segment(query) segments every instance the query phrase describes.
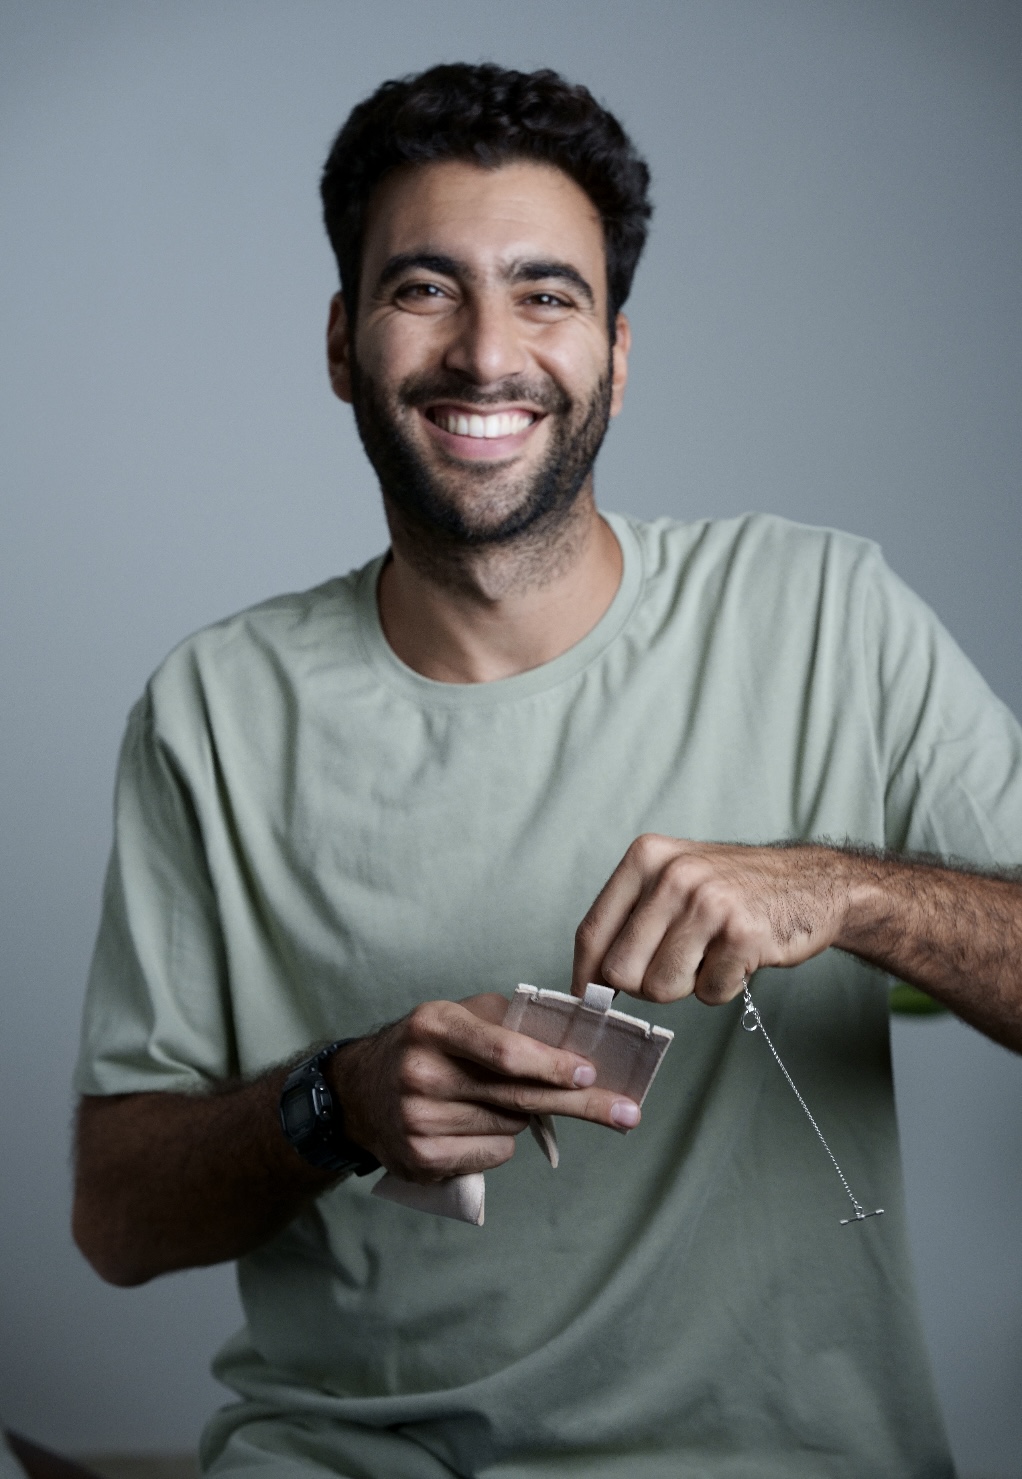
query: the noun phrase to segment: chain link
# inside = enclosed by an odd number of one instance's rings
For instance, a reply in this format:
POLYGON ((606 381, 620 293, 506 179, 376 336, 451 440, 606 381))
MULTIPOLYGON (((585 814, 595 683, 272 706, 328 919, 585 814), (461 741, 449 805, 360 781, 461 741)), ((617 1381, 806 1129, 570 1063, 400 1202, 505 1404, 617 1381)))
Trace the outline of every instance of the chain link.
POLYGON ((866 1212, 853 1193, 848 1182, 816 1121, 790 1075, 763 1024, 760 1014, 751 997, 747 977, 743 977, 744 1009, 741 1020, 741 1027, 748 1032, 760 1031, 780 1069, 824 1148, 854 1208, 854 1217, 840 1220, 840 1225, 847 1225, 854 1221, 862 1221, 869 1217, 883 1215, 884 1209, 879 1207, 875 1212, 866 1212), (752 1017, 752 1024, 748 1026, 747 1019, 752 1017))

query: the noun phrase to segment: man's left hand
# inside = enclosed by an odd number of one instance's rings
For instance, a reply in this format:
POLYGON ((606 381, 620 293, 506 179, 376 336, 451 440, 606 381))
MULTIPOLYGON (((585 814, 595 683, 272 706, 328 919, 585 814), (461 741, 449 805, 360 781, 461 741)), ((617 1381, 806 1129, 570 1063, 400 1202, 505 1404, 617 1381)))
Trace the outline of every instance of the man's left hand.
POLYGON ((837 850, 809 847, 762 847, 695 842, 649 834, 633 842, 576 932, 572 990, 580 995, 590 980, 657 1002, 673 1001, 693 994, 706 1003, 723 1003, 741 993, 743 980, 764 966, 793 966, 835 944, 848 910, 851 880, 834 861, 842 856, 837 850))
POLYGON ((730 1001, 759 968, 795 966, 833 945, 927 992, 987 1035, 1022 1053, 1022 869, 974 871, 933 859, 808 843, 755 846, 685 841, 651 834, 632 843, 576 932, 572 991, 581 996, 590 980, 659 1003, 692 995, 709 1004, 730 1001))

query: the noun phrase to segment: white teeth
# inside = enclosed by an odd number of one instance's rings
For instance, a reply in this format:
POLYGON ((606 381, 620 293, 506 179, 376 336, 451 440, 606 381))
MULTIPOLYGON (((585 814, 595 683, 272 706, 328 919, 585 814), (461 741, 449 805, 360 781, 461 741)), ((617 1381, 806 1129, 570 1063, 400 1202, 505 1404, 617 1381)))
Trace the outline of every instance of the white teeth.
POLYGON ((438 413, 434 418, 437 425, 450 433, 462 436, 491 439, 516 434, 527 428, 534 419, 533 414, 520 412, 501 413, 485 416, 478 414, 466 415, 454 412, 438 413))

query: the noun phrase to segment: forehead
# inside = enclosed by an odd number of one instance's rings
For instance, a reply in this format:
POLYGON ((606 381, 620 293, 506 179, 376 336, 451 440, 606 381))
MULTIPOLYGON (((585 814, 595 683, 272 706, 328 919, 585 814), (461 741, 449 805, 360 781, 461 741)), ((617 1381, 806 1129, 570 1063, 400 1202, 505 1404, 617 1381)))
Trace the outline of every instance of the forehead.
POLYGON ((553 165, 515 160, 491 170, 466 161, 444 161, 426 165, 403 167, 386 176, 370 202, 363 242, 363 281, 369 285, 392 256, 409 252, 432 252, 451 256, 482 273, 523 257, 569 260, 601 287, 605 273, 604 239, 601 220, 590 198, 574 180, 553 165))

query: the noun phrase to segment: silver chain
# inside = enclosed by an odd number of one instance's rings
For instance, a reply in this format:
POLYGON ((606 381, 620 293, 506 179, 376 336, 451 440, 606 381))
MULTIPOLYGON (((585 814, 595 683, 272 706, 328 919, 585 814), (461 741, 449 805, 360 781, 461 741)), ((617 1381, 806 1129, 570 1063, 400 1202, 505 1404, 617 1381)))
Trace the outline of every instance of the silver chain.
POLYGON ((848 1225, 853 1222, 865 1220, 869 1217, 883 1215, 884 1209, 880 1207, 873 1212, 866 1212, 854 1195, 834 1155, 806 1103, 787 1070, 764 1026, 759 1012, 752 999, 747 977, 743 977, 744 1009, 741 1020, 741 1026, 747 1032, 760 1031, 772 1054, 826 1152, 854 1208, 854 1216, 840 1221, 840 1225, 848 1225))

